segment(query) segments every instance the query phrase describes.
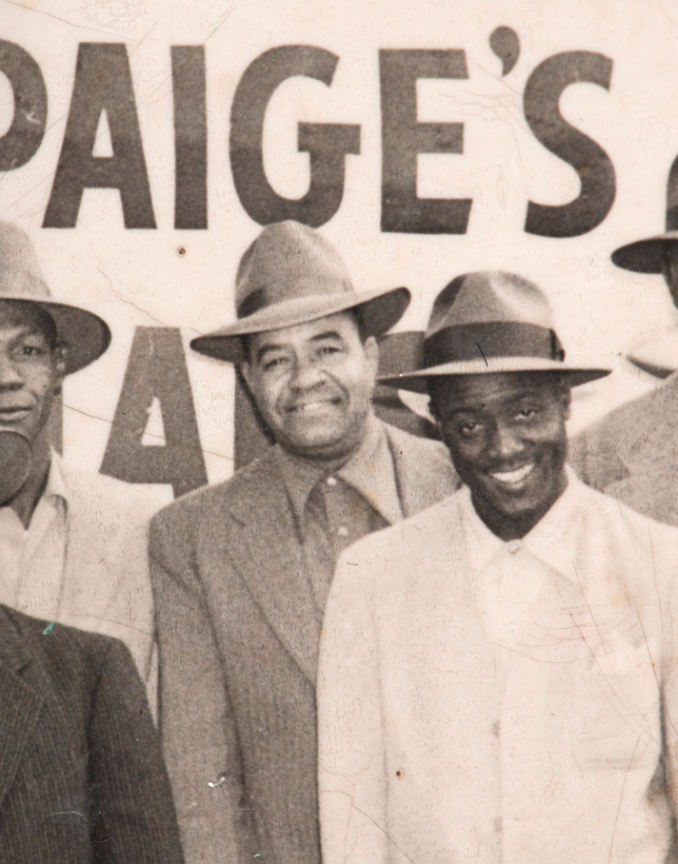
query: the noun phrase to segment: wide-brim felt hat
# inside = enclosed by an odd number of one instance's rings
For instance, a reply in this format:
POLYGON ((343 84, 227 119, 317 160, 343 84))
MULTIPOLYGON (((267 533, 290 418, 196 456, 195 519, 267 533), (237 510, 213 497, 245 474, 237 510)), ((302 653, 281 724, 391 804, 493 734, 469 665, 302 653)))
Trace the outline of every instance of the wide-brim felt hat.
POLYGON ((642 370, 656 377, 663 378, 667 377, 678 369, 678 325, 673 325, 663 332, 655 333, 652 337, 633 347, 626 355, 629 361, 642 370))
POLYGON ((110 343, 111 333, 105 321, 93 313, 80 307, 52 300, 49 288, 43 278, 31 241, 23 231, 10 223, 0 222, 0 302, 5 301, 15 303, 20 306, 33 306, 42 309, 54 322, 58 344, 65 345, 65 373, 70 374, 86 366, 104 353, 110 343))
POLYGON ((668 247, 678 244, 678 156, 673 162, 669 170, 666 189, 665 231, 644 239, 634 241, 618 248, 611 255, 613 263, 621 268, 642 273, 663 273, 665 254, 668 247))
POLYGON ((387 332, 402 316, 410 301, 410 291, 404 287, 374 289, 358 292, 355 288, 341 257, 333 246, 316 231, 301 223, 289 220, 266 226, 242 256, 236 278, 235 302, 237 319, 229 324, 192 340, 191 347, 199 353, 230 362, 242 360, 242 336, 282 329, 353 309, 359 312, 366 334, 377 336, 387 332))
POLYGON ((668 230, 660 234, 647 238, 635 241, 618 248, 611 255, 613 263, 621 268, 636 272, 654 274, 663 272, 665 255, 667 247, 678 245, 678 230, 668 230))
POLYGON ((426 392, 431 378, 506 373, 548 373, 559 376, 570 386, 577 386, 608 375, 612 370, 565 362, 565 352, 553 326, 552 313, 547 298, 535 284, 517 275, 501 271, 471 272, 458 276, 443 289, 435 300, 424 337, 420 367, 414 371, 379 377, 378 382, 413 392, 426 392))

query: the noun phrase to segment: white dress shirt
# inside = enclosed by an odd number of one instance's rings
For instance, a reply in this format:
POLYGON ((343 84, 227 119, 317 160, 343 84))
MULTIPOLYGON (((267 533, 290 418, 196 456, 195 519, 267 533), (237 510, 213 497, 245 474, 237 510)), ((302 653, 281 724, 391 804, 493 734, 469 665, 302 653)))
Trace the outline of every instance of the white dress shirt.
POLYGON ((492 864, 664 864, 672 837, 678 749, 677 623, 678 531, 649 520, 588 489, 569 473, 567 489, 541 521, 521 540, 502 542, 477 516, 466 488, 425 512, 349 547, 340 560, 326 611, 318 679, 321 826, 325 864, 450 864, 461 860, 492 864))
POLYGON ((57 617, 63 588, 63 578, 67 541, 68 496, 61 470, 60 456, 53 450, 45 487, 26 529, 14 510, 8 506, 0 507, 0 602, 36 617, 51 619, 57 617))

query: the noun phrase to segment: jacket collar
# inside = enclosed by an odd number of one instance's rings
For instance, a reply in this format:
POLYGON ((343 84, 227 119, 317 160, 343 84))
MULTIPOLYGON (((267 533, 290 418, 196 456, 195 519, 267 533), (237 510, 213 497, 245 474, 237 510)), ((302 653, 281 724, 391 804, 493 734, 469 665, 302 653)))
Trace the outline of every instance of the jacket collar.
MULTIPOLYGON (((384 519, 389 524, 395 524, 403 515, 399 498, 392 453, 387 439, 384 424, 371 414, 368 419, 365 438, 357 450, 346 463, 331 473, 357 491, 384 519)), ((312 490, 319 481, 329 475, 323 467, 297 458, 283 450, 279 445, 275 445, 274 450, 297 523, 303 536, 307 500, 312 490)))
MULTIPOLYGON (((224 554, 232 560, 272 628, 311 683, 315 686, 321 622, 297 536, 293 510, 274 448, 270 448, 264 456, 242 469, 240 494, 226 494, 225 507, 240 527, 237 539, 230 533, 224 536, 224 554)), ((383 425, 394 468, 395 480, 403 514, 407 517, 437 502, 454 491, 459 483, 446 452, 429 441, 422 441, 387 424, 383 425)))

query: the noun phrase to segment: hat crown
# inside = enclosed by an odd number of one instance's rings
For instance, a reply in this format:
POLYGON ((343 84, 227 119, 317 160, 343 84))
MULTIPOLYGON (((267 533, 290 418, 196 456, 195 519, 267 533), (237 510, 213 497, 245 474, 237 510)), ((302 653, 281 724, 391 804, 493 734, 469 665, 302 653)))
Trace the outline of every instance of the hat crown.
POLYGON ((31 241, 21 229, 7 222, 0 222, 0 299, 6 297, 16 300, 22 298, 29 300, 45 300, 50 298, 50 292, 44 279, 31 241))
POLYGON ((425 339, 429 338, 435 333, 447 328, 469 325, 505 322, 529 324, 549 329, 553 329, 553 318, 550 305, 544 293, 532 282, 515 274, 502 271, 483 271, 464 274, 457 277, 444 288, 435 300, 429 320, 425 339))
POLYGON ((267 225, 242 256, 236 276, 236 312, 239 319, 268 307, 304 297, 315 296, 330 296, 355 292, 347 270, 339 254, 330 243, 308 226, 291 220, 267 225))

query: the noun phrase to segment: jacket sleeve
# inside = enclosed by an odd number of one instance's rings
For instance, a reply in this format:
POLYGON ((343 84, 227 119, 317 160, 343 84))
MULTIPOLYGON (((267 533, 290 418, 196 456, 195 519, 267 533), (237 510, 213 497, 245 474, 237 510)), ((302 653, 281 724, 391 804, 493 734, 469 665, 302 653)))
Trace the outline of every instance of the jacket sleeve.
POLYGON ((93 699, 88 733, 89 755, 89 773, 93 860, 97 864, 181 864, 183 860, 172 797, 158 738, 152 720, 142 684, 127 648, 116 640, 111 640, 102 665, 93 699))
POLYGON ((231 717, 222 665, 199 575, 180 531, 165 529, 155 521, 151 525, 149 551, 151 580, 154 598, 157 643, 159 652, 159 725, 163 749, 172 787, 187 864, 212 864, 236 861, 238 853, 235 837, 236 822, 242 817, 240 772, 236 734, 231 717))
POLYGON ((377 644, 372 611, 364 589, 369 575, 353 552, 351 564, 345 564, 345 555, 340 559, 326 610, 321 641, 318 682, 319 764, 319 803, 323 864, 384 864, 391 861, 386 832, 386 803, 387 783, 384 766, 384 728, 382 720, 377 644))

